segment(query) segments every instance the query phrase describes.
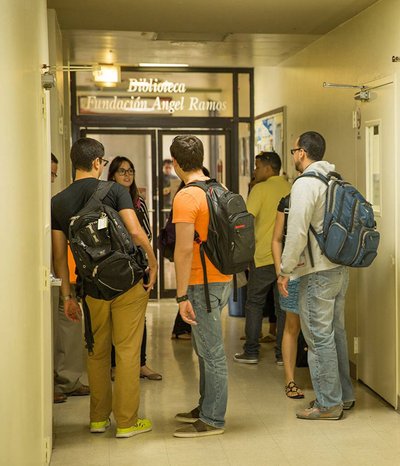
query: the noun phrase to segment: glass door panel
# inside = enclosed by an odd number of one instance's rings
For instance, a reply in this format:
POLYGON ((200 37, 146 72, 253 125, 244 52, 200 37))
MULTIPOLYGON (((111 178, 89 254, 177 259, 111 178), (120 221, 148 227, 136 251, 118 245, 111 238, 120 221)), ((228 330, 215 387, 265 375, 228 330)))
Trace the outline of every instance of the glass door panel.
MULTIPOLYGON (((118 156, 123 156, 129 159, 133 164, 135 168, 135 181, 140 194, 145 201, 149 212, 149 218, 152 234, 152 245, 156 244, 156 240, 158 232, 157 228, 157 213, 156 196, 154 196, 155 182, 155 162, 156 158, 155 151, 155 132, 134 130, 89 130, 82 132, 85 136, 93 138, 97 140, 103 144, 105 149, 105 159, 111 163, 114 158, 118 156)), ((104 169, 101 178, 103 180, 107 180, 110 163, 104 169)), ((151 298, 157 298, 157 291, 155 288, 150 295, 151 298)))

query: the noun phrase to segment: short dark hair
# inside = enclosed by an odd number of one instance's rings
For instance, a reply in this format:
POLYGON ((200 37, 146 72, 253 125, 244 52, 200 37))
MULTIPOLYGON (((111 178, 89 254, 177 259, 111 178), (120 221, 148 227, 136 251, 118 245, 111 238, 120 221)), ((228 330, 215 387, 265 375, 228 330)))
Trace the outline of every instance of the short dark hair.
POLYGON ((204 156, 204 150, 202 141, 194 135, 180 135, 175 137, 171 145, 170 150, 171 155, 177 162, 182 170, 186 172, 202 169, 204 156))
POLYGON ((60 163, 59 162, 56 156, 52 153, 51 154, 51 162, 56 164, 60 163))
POLYGON ((90 138, 79 138, 72 146, 70 156, 74 170, 92 171, 92 162, 97 158, 103 158, 104 154, 104 146, 98 141, 94 139, 90 138))
POLYGON ((167 165, 169 165, 173 163, 174 162, 170 159, 164 159, 162 165, 164 168, 167 165))
POLYGON ((279 156, 276 152, 272 151, 262 151, 256 156, 256 160, 260 160, 264 165, 269 165, 272 167, 273 171, 279 174, 282 165, 281 160, 279 156))
POLYGON ((322 135, 317 132, 313 131, 309 131, 300 135, 298 142, 299 147, 302 148, 307 152, 308 158, 314 161, 318 161, 322 160, 325 153, 326 145, 325 139, 322 135))

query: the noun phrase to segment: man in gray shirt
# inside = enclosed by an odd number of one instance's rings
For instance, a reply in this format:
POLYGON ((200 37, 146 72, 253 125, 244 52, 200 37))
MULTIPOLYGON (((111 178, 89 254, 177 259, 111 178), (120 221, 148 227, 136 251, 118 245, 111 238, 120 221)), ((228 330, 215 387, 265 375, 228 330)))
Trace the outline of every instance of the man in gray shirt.
MULTIPOLYGON (((327 185, 313 177, 300 177, 293 185, 291 193, 291 204, 288 219, 287 233, 278 282, 279 291, 284 296, 288 295, 287 287, 289 278, 300 278, 299 307, 302 330, 308 345, 308 361, 316 400, 310 403, 310 407, 297 413, 297 418, 315 420, 322 419, 335 420, 342 418, 343 409, 351 409, 354 405, 354 395, 350 376, 346 333, 344 325, 344 314, 345 296, 348 285, 348 271, 346 267, 330 262, 322 253, 314 236, 310 231, 311 225, 318 234, 322 231, 327 185)), ((297 140, 295 147, 291 151, 297 171, 301 173, 318 172, 324 175, 335 170, 335 166, 322 160, 325 152, 325 139, 318 133, 310 131, 302 134, 297 140)))

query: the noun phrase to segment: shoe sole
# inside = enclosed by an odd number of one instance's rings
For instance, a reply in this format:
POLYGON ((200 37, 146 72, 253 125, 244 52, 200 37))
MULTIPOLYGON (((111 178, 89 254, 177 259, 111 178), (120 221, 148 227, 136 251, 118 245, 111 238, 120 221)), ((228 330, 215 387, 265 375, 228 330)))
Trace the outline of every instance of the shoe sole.
POLYGON ((103 427, 95 428, 90 428, 90 433, 103 433, 107 431, 111 424, 109 424, 103 427))
POLYGON ((117 432, 116 437, 117 438, 128 438, 144 433, 150 432, 152 429, 152 427, 138 431, 135 431, 127 433, 119 434, 117 432))
POLYGON ((235 362, 245 364, 258 364, 259 361, 257 360, 246 360, 236 359, 235 357, 233 358, 235 362))
POLYGON ((297 415, 295 416, 299 419, 306 420, 338 420, 342 419, 343 415, 343 410, 339 416, 331 417, 304 417, 297 415))
POLYGON ((351 405, 345 406, 344 404, 343 409, 343 410, 347 410, 346 411, 353 409, 355 405, 355 403, 354 401, 351 405))
MULTIPOLYGON (((343 405, 343 410, 347 410, 346 411, 353 409, 355 405, 355 402, 352 402, 352 404, 347 406, 345 405, 343 405)), ((314 405, 314 402, 315 400, 311 402, 310 402, 309 406, 311 409, 314 405)))
POLYGON ((174 419, 179 422, 184 423, 192 424, 196 422, 199 418, 193 418, 183 417, 176 415, 174 419))
POLYGON ((217 430, 208 431, 200 432, 193 432, 195 433, 189 432, 175 432, 172 436, 179 438, 190 438, 203 437, 215 435, 219 435, 224 433, 224 429, 219 429, 217 430))

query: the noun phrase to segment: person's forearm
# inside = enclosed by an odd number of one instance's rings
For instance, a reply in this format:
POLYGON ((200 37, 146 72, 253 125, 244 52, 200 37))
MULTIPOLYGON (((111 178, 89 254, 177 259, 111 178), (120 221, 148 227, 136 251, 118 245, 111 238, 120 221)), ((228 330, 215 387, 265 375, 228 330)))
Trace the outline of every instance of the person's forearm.
POLYGON ((282 242, 277 240, 273 240, 272 243, 272 252, 276 273, 278 276, 280 272, 281 261, 282 251, 283 250, 282 246, 282 242))
POLYGON ((191 271, 192 259, 193 255, 193 251, 192 247, 189 249, 179 249, 175 248, 174 258, 176 275, 177 291, 177 296, 179 297, 187 294, 187 290, 189 282, 191 271))

